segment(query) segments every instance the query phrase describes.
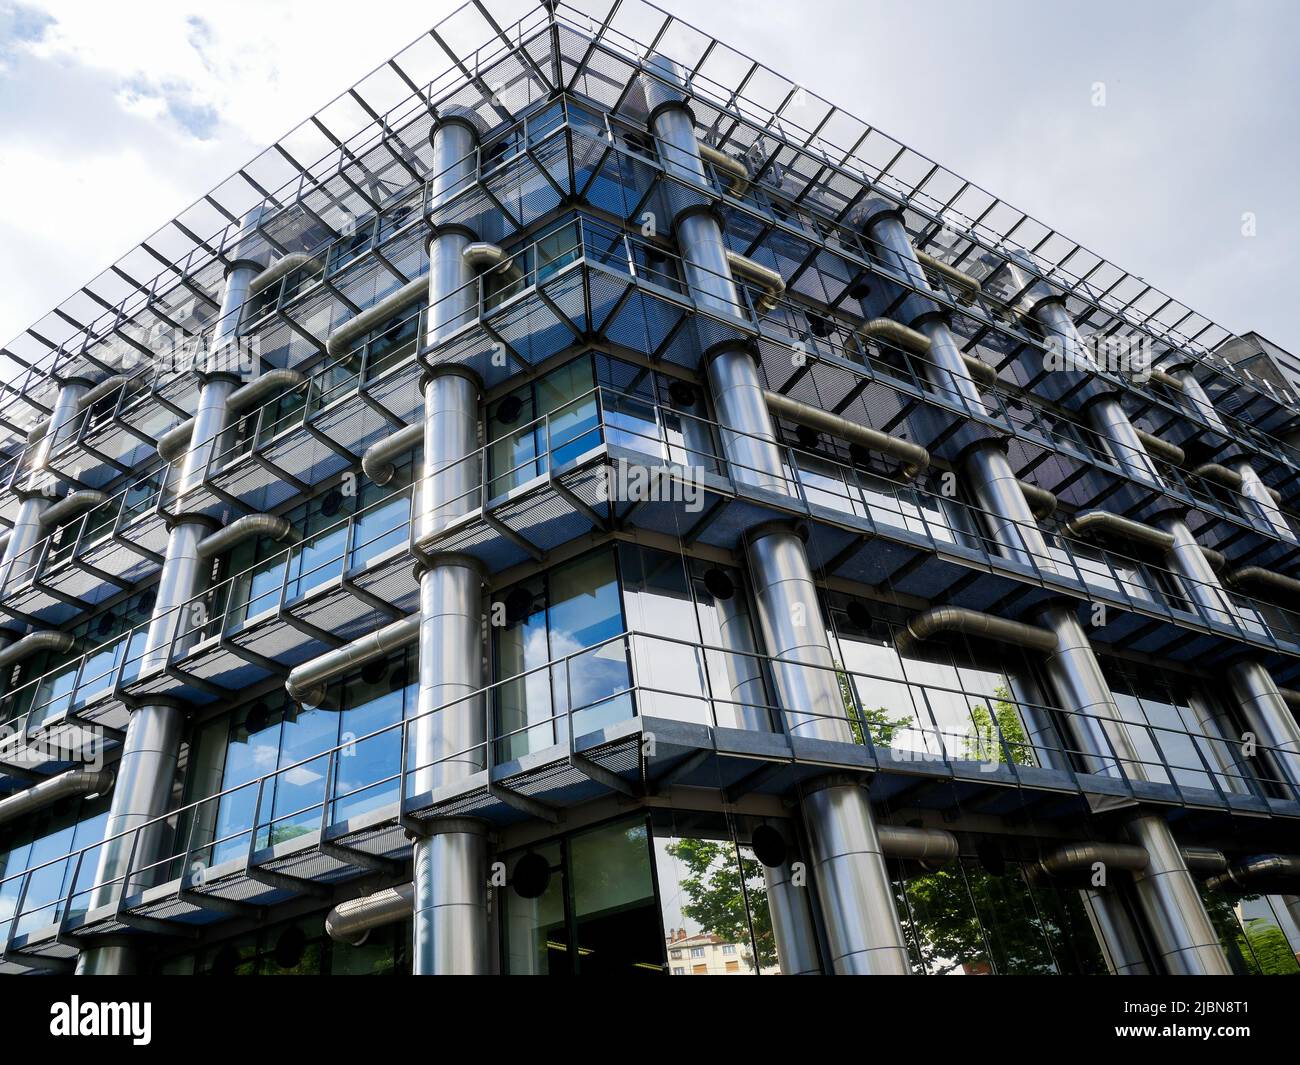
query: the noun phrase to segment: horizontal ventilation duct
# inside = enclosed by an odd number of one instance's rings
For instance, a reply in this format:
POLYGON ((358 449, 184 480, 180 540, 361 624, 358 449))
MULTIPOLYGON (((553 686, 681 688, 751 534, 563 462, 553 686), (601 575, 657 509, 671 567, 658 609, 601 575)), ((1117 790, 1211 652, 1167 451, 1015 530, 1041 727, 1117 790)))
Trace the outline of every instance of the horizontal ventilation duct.
POLYGON ((732 272, 746 282, 760 289, 763 294, 755 303, 755 308, 761 313, 773 310, 784 296, 786 289, 785 281, 778 272, 736 252, 728 250, 726 254, 726 260, 732 272))
POLYGON ((56 775, 0 800, 0 824, 7 823, 41 810, 64 798, 97 795, 102 795, 109 791, 113 783, 113 772, 108 770, 97 770, 75 769, 56 775))
POLYGON ((420 616, 416 614, 399 620, 343 646, 292 668, 284 685, 290 697, 302 705, 319 705, 323 699, 328 683, 349 671, 415 642, 419 635, 420 616))
POLYGON ((744 196, 750 186, 750 178, 748 170, 744 163, 715 147, 701 143, 699 149, 701 158, 715 168, 728 182, 728 192, 733 196, 739 198, 744 196))
MULTIPOLYGON (((1218 463, 1206 463, 1191 471, 1192 475, 1214 482, 1239 492, 1243 490, 1243 479, 1241 474, 1218 463)), ((1268 486, 1263 486, 1272 498, 1275 504, 1281 504, 1282 498, 1280 491, 1268 486)))
POLYGON ((284 517, 258 513, 244 516, 206 537, 197 544, 197 554, 202 559, 209 559, 221 554, 247 539, 264 536, 280 543, 291 538, 294 532, 292 524, 284 517))
POLYGON ((396 887, 386 888, 364 897, 341 902, 328 912, 325 921, 326 931, 334 940, 356 946, 363 944, 371 930, 405 919, 413 912, 414 889, 412 884, 408 883, 396 887))
POLYGON ((320 265, 318 260, 304 253, 292 253, 282 257, 253 278, 248 284, 248 295, 250 296, 270 286, 297 269, 311 265, 320 265))
POLYGON ((956 836, 945 830, 903 826, 882 825, 877 828, 882 851, 886 857, 919 861, 926 869, 934 869, 958 857, 959 845, 956 836))
POLYGON ((427 295, 429 288, 428 277, 422 276, 411 280, 381 301, 341 325, 329 335, 326 345, 327 354, 333 357, 342 356, 350 350, 352 343, 364 334, 427 295))
POLYGON ((895 644, 900 652, 905 652, 919 643, 940 635, 953 633, 1005 643, 1046 654, 1056 650, 1058 645, 1057 635, 1048 629, 960 607, 940 606, 922 612, 908 621, 905 632, 896 637, 895 644))
POLYGON ((902 466, 901 474, 908 479, 913 478, 930 463, 929 451, 922 446, 859 424, 829 411, 803 403, 779 393, 764 391, 764 398, 772 414, 899 460, 902 466))
POLYGON ((919 262, 924 266, 943 276, 955 284, 973 293, 979 293, 983 290, 981 281, 940 259, 924 251, 916 250, 915 254, 919 262))
POLYGON ((1184 387, 1181 381, 1177 378, 1162 370, 1155 369, 1150 372, 1150 379, 1169 388, 1180 392, 1184 391, 1184 387))
POLYGON ((50 528, 58 526, 93 508, 109 501, 110 497, 101 491, 90 489, 84 489, 71 492, 45 509, 40 516, 39 521, 41 525, 50 528))
POLYGON ((1180 848, 1186 866, 1191 873, 1216 873, 1224 871, 1228 865, 1227 859, 1221 851, 1209 847, 1188 846, 1180 848))
POLYGON ((1253 587, 1266 589, 1286 598, 1282 605, 1291 606, 1300 601, 1300 580, 1259 566, 1246 566, 1228 572, 1224 577, 1225 582, 1235 587, 1253 587))
MULTIPOLYGON (((133 379, 133 375, 123 375, 119 374, 110 376, 89 389, 76 401, 76 411, 81 412, 107 396, 133 379)), ((43 438, 49 429, 50 420, 47 416, 34 426, 27 434, 27 443, 33 443, 43 438)))
POLYGON ((44 630, 31 633, 22 637, 0 650, 0 669, 4 669, 35 654, 42 652, 64 653, 72 649, 75 641, 69 633, 50 630, 44 630))
POLYGON ((1017 479, 1018 484, 1035 517, 1041 519, 1048 517, 1055 512, 1058 502, 1056 495, 1050 491, 1026 481, 1017 479))
MULTIPOLYGON (((879 340, 919 355, 927 355, 931 345, 930 339, 924 334, 893 319, 882 317, 868 320, 856 330, 861 338, 879 340)), ((968 371, 980 384, 990 387, 995 386, 998 380, 996 369, 969 353, 961 353, 968 371)))
POLYGON ((1147 849, 1137 845, 1099 841, 1084 841, 1062 845, 1039 860, 1038 867, 1045 876, 1056 878, 1066 878, 1090 874, 1095 866, 1100 864, 1109 870, 1142 871, 1150 863, 1147 849))
POLYGON ((1232 864, 1223 872, 1208 879, 1205 884, 1209 890, 1253 894, 1291 894, 1300 888, 1300 856, 1268 853, 1253 856, 1232 864))
POLYGON ((420 422, 405 426, 387 437, 371 445, 364 453, 362 459, 362 469, 366 476, 375 484, 384 485, 391 481, 395 473, 394 460, 400 456, 422 445, 424 436, 424 423, 420 422))
POLYGON ((1074 515, 1066 524, 1066 531, 1072 535, 1081 538, 1104 535, 1149 547, 1163 553, 1172 551, 1175 541, 1172 535, 1152 526, 1103 510, 1087 510, 1074 515))
POLYGON ((1187 459, 1183 449, 1159 437, 1140 429, 1135 429, 1136 435, 1148 452, 1163 458, 1178 466, 1182 466, 1187 459))

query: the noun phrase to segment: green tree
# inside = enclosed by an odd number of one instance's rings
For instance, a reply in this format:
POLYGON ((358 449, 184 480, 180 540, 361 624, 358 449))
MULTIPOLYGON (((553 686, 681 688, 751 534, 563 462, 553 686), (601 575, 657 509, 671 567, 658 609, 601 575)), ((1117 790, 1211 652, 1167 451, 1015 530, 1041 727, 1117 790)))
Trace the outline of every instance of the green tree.
POLYGON ((683 914, 697 924, 703 933, 716 936, 722 941, 739 945, 746 960, 753 964, 756 950, 758 968, 777 964, 777 954, 761 864, 756 859, 739 854, 732 843, 700 839, 681 839, 667 846, 667 853, 684 863, 686 871, 679 882, 689 901, 682 908, 683 914), (749 949, 751 919, 753 931, 753 950, 749 949))

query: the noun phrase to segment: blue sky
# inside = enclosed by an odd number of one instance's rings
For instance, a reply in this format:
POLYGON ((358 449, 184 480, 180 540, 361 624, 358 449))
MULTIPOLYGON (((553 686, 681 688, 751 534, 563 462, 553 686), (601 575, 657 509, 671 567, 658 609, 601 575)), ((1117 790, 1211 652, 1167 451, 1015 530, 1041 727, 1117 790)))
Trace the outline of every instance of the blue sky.
MULTIPOLYGON (((665 6, 1147 280, 1234 331, 1255 330, 1300 353, 1294 278, 1300 241, 1300 5, 1290 0, 1056 0, 1052 3, 1011 0, 753 0, 743 5, 664 2, 665 6)), ((13 336, 252 156, 441 18, 452 3, 241 0, 184 4, 175 0, 0 0, 0 338, 13 336)))

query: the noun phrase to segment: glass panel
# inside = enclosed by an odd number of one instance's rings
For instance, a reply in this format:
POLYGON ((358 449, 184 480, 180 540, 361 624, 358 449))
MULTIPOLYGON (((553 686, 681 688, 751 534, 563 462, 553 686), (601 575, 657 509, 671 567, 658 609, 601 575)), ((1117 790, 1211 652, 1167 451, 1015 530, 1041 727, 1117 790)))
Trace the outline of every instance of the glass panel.
POLYGON ((642 820, 605 826, 577 836, 570 841, 571 885, 577 949, 577 971, 584 975, 626 975, 663 972, 664 947, 653 878, 647 826, 642 820))
MULTIPOLYGON (((552 874, 542 895, 534 898, 523 898, 512 887, 502 891, 504 943, 503 968, 509 975, 564 975, 570 971, 572 960, 569 953, 565 911, 565 883, 561 866, 561 850, 559 844, 549 844, 530 852, 546 860, 552 874)), ((516 867, 523 854, 519 854, 507 863, 507 874, 512 885, 516 867)))

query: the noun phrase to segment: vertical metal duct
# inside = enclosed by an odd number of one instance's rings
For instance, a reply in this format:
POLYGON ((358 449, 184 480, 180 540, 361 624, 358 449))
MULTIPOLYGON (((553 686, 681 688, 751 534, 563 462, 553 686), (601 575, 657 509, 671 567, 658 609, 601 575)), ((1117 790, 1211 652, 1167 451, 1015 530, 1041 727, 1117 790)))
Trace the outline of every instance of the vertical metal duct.
MULTIPOLYGON (((832 951, 832 967, 839 973, 909 973, 910 967, 868 798, 859 783, 834 776, 810 793, 803 806, 818 896, 832 951)), ((758 615, 786 725, 792 735, 853 742, 806 553, 799 537, 785 526, 767 526, 750 536, 748 556, 758 601, 758 615)), ((789 489, 757 368, 747 351, 733 347, 714 354, 707 369, 732 476, 742 482, 785 494, 789 489)), ((739 303, 719 222, 707 207, 689 202, 676 208, 674 222, 692 294, 699 305, 724 315, 739 314, 739 303)), ((655 76, 644 80, 648 108, 667 171, 703 185, 705 173, 685 95, 686 78, 675 63, 654 55, 646 63, 655 76)), ((783 959, 799 950, 798 944, 777 942, 783 959)), ((805 905, 798 890, 777 904, 805 905)), ((787 882, 769 879, 769 891, 781 892, 787 882)))

